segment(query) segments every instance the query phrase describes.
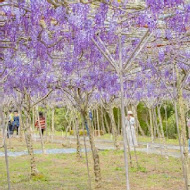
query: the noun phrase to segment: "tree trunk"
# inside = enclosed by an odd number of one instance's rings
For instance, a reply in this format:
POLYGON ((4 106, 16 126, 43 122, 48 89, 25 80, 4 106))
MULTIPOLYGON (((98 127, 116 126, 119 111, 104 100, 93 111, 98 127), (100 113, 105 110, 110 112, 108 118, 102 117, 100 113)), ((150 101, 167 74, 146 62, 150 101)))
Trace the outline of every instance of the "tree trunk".
MULTIPOLYGON (((121 102, 121 125, 123 132, 124 151, 125 166, 126 182, 126 189, 129 190, 130 190, 129 175, 128 163, 127 146, 127 137, 125 125, 125 109, 124 104, 125 106, 124 99, 124 86, 123 75, 123 71, 122 54, 122 49, 121 34, 119 37, 119 72, 120 86, 121 102)), ((129 148, 129 145, 128 146, 129 148)))
POLYGON ((98 106, 96 110, 97 119, 97 123, 98 135, 100 138, 100 126, 99 119, 99 115, 98 106))
POLYGON ((24 130, 23 119, 22 114, 21 107, 19 107, 18 111, 19 117, 20 115, 19 120, 20 120, 19 125, 20 125, 19 128, 20 141, 22 142, 24 138, 24 130))
POLYGON ((166 136, 168 140, 168 122, 167 109, 167 105, 164 105, 165 115, 166 129, 166 136))
POLYGON ((186 170, 184 164, 184 158, 183 149, 181 141, 181 133, 179 125, 179 120, 177 106, 176 102, 174 101, 175 116, 177 129, 178 137, 179 144, 180 148, 181 157, 182 167, 184 179, 185 180, 186 190, 188 189, 188 185, 187 181, 186 170))
POLYGON ((113 109, 110 105, 109 112, 110 117, 112 126, 112 132, 114 139, 114 145, 117 151, 119 148, 118 136, 117 127, 115 121, 113 111, 113 109))
POLYGON ((96 110, 94 110, 92 111, 94 118, 92 122, 93 132, 93 136, 97 135, 95 133, 95 132, 97 129, 97 117, 95 117, 96 115, 96 110))
POLYGON ((104 123, 103 112, 103 107, 101 105, 101 124, 102 126, 101 125, 104 135, 106 132, 104 123))
POLYGON ((153 123, 152 110, 151 108, 148 108, 150 120, 150 128, 151 132, 150 130, 151 138, 152 144, 154 141, 154 136, 153 123))
POLYGON ((42 133, 42 132, 41 128, 42 130, 40 122, 39 112, 38 105, 37 107, 37 116, 39 128, 40 139, 42 151, 43 155, 45 152, 44 141, 42 133))
POLYGON ((84 142, 85 154, 86 164, 87 168, 88 178, 89 190, 93 189, 92 188, 91 183, 91 179, 89 166, 88 155, 86 142, 85 129, 86 121, 84 120, 84 116, 83 118, 83 123, 84 121, 83 130, 83 138, 84 142))
POLYGON ((137 135, 138 133, 138 129, 142 136, 145 136, 145 134, 143 130, 140 125, 138 118, 137 111, 137 105, 133 106, 132 110, 133 110, 135 121, 137 128, 136 126, 137 130, 137 135))
POLYGON ((189 161, 188 154, 187 137, 186 125, 185 112, 185 102, 183 96, 183 91, 181 85, 181 78, 179 72, 179 71, 176 65, 175 66, 177 82, 177 104, 178 108, 179 124, 180 124, 179 126, 181 129, 182 140, 183 146, 183 151, 184 157, 183 161, 185 178, 185 182, 186 190, 190 190, 190 181, 189 176, 190 178, 189 171, 189 161))
POLYGON ((124 150, 124 152, 125 166, 126 182, 126 189, 129 190, 130 190, 129 177, 128 161, 127 148, 127 144, 129 149, 129 146, 130 148, 129 143, 127 143, 127 137, 125 125, 125 115, 124 100, 124 90, 123 77, 121 72, 120 74, 120 78, 121 94, 121 122, 123 133, 124 150))
POLYGON ((165 137, 164 133, 162 120, 161 113, 160 109, 162 108, 158 106, 157 105, 157 109, 159 121, 161 130, 161 135, 163 142, 165 137))
MULTIPOLYGON (((6 121, 4 115, 3 110, 0 110, 0 115, 2 122, 3 130, 3 134, 2 139, 3 137, 3 143, 5 158, 6 168, 7 176, 8 190, 12 189, 11 188, 10 174, 9 167, 9 163, 7 149, 7 130, 8 122, 7 122, 6 121)), ((7 120, 8 121, 8 118, 7 120)))
POLYGON ((177 92, 178 98, 177 100, 178 108, 179 122, 181 130, 182 137, 183 149, 184 158, 183 162, 185 171, 185 177, 186 189, 189 190, 190 188, 189 171, 189 164, 188 153, 187 136, 186 128, 185 115, 185 105, 183 97, 182 90, 180 86, 181 86, 178 79, 177 92))
POLYGON ((83 157, 81 155, 81 149, 80 142, 79 131, 79 127, 78 118, 75 117, 75 127, 77 142, 77 157, 79 158, 83 157))
POLYGON ((153 121, 154 129, 154 138, 158 138, 156 137, 161 138, 160 130, 159 127, 157 117, 156 108, 152 108, 152 116, 154 123, 153 121))
POLYGON ((32 126, 34 132, 35 126, 35 107, 33 107, 32 110, 32 126))
POLYGON ((92 122, 89 121, 89 119, 85 119, 88 117, 83 113, 85 112, 82 112, 83 119, 86 123, 87 121, 87 123, 89 127, 89 139, 91 147, 92 154, 94 163, 94 172, 95 176, 96 188, 101 188, 101 180, 102 180, 101 176, 100 161, 98 151, 96 147, 95 146, 93 132, 93 126, 92 122))
POLYGON ((45 129, 43 137, 42 135, 43 141, 47 142, 48 140, 48 131, 50 128, 48 126, 48 108, 46 104, 45 106, 45 111, 44 112, 45 122, 46 120, 45 125, 45 129), (44 139, 45 139, 45 140, 44 141, 44 139))
POLYGON ((109 123, 107 119, 106 112, 104 112, 104 117, 106 125, 105 125, 107 130, 110 135, 111 131, 109 123))
POLYGON ((31 133, 30 127, 31 123, 30 113, 29 111, 25 113, 28 113, 24 116, 26 116, 26 122, 24 126, 24 130, 26 143, 28 151, 28 152, 30 159, 31 175, 31 176, 35 176, 38 175, 39 172, 38 171, 36 165, 35 157, 34 156, 33 145, 31 133))
POLYGON ((121 118, 120 111, 120 107, 118 107, 117 112, 117 129, 119 136, 121 133, 121 118))
POLYGON ((55 109, 53 106, 52 113, 52 117, 51 130, 51 140, 53 143, 53 140, 55 132, 55 109))
MULTIPOLYGON (((161 110, 161 106, 157 106, 157 109, 159 120, 161 130, 161 134, 162 140, 161 141, 164 145, 164 152, 167 152, 166 139, 165 138, 163 126, 161 114, 160 108, 161 110)), ((165 153, 164 154, 165 156, 165 153)), ((166 157, 167 159, 167 156, 166 157)))

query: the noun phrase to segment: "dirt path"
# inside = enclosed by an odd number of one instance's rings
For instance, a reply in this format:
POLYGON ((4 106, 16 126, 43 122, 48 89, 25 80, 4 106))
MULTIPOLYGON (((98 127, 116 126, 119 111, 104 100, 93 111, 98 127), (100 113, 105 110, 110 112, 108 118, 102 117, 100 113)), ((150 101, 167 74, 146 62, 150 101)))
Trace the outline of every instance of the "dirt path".
MULTIPOLYGON (((156 143, 149 143, 139 142, 139 147, 136 148, 136 150, 140 152, 144 152, 148 154, 156 154, 166 156, 171 156, 177 158, 181 157, 180 156, 180 147, 175 145, 167 145, 156 143)), ((109 140, 95 139, 95 142, 97 149, 102 150, 111 150, 115 149, 114 146, 113 141, 111 140, 109 140)), ((70 136, 66 138, 65 137, 63 138, 58 137, 55 139, 56 138, 50 140, 54 143, 62 143, 76 144, 76 139, 74 136, 70 136)), ((89 141, 88 137, 86 137, 86 141, 88 146, 90 147, 89 141)), ((84 144, 83 139, 83 137, 80 137, 80 141, 82 145, 84 144)), ((38 141, 39 140, 39 136, 34 136, 33 138, 38 141)), ((123 141, 120 141, 120 146, 122 150, 123 145, 123 141)), ((135 149, 131 148, 132 151, 135 149)))
MULTIPOLYGON (((149 143, 139 142, 139 146, 135 149, 139 152, 143 152, 149 154, 155 154, 162 155, 166 157, 171 156, 171 157, 180 158, 180 147, 175 145, 167 145, 156 143, 149 143)), ((74 136, 64 137, 65 138, 58 137, 54 137, 54 139, 49 138, 51 137, 45 136, 44 139, 45 141, 49 141, 52 143, 63 144, 75 145, 71 147, 75 147, 76 142, 76 138, 74 136)), ((95 143, 98 150, 100 151, 107 150, 111 150, 115 149, 114 145, 112 140, 96 139, 95 138, 95 143)), ((73 148, 65 148, 61 149, 46 149, 46 153, 48 154, 71 153, 75 153, 77 149, 73 148)), ((18 156, 27 155, 27 151, 15 152, 13 152, 9 151, 7 155, 16 157, 18 156)), ((35 141, 40 141, 40 137, 36 135, 33 135, 34 142, 35 141)), ((88 149, 90 150, 90 146, 88 137, 86 137, 86 141, 88 149)), ((80 137, 80 142, 82 146, 84 145, 84 141, 83 137, 80 137)), ((42 154, 41 150, 35 150, 35 154, 42 154)), ((121 151, 123 148, 123 143, 121 140, 120 143, 121 151)), ((0 152, 0 157, 4 156, 4 152, 0 152)), ((134 151, 134 149, 132 146, 131 151, 134 151)), ((81 150, 84 151, 84 149, 81 150)))

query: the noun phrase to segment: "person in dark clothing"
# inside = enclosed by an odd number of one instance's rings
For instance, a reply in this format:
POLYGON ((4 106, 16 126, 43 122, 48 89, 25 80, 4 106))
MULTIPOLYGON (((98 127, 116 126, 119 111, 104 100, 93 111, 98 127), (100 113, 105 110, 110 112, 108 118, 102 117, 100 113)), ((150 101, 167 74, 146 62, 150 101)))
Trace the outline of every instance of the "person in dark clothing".
POLYGON ((11 110, 9 112, 9 118, 7 130, 7 138, 11 138, 10 137, 13 133, 13 114, 11 110))
POLYGON ((14 115, 13 128, 13 134, 15 129, 18 136, 19 125, 20 123, 19 122, 19 117, 17 109, 15 112, 14 110, 14 115))
POLYGON ((42 112, 39 112, 39 121, 37 120, 35 124, 35 125, 40 131, 40 128, 43 136, 46 126, 46 124, 45 117, 44 117, 42 112))

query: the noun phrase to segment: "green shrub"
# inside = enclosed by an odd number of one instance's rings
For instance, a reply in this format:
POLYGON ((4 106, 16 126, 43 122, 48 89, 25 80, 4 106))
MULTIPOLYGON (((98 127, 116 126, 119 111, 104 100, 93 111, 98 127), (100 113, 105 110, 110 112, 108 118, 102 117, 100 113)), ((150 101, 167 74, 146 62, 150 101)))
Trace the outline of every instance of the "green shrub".
POLYGON ((87 131, 85 130, 86 131, 80 130, 79 131, 79 136, 81 136, 85 135, 86 136, 87 135, 87 131))
POLYGON ((175 138, 176 140, 177 136, 177 131, 175 118, 175 114, 174 114, 170 116, 167 121, 167 129, 166 126, 166 121, 163 121, 164 128, 165 134, 165 136, 168 136, 168 138, 175 138))
POLYGON ((94 130, 94 135, 97 136, 98 136, 99 132, 101 136, 105 134, 104 133, 102 130, 94 130))
POLYGON ((32 177, 32 180, 35 181, 48 181, 47 177, 40 173, 40 174, 37 175, 32 177))
MULTIPOLYGON (((81 136, 85 135, 86 136, 87 135, 87 131, 85 130, 86 131, 80 130, 79 131, 79 136, 81 136)), ((70 135, 74 136, 75 135, 75 131, 74 130, 70 130, 70 135)))
POLYGON ((73 136, 74 134, 74 130, 70 130, 69 134, 73 136))

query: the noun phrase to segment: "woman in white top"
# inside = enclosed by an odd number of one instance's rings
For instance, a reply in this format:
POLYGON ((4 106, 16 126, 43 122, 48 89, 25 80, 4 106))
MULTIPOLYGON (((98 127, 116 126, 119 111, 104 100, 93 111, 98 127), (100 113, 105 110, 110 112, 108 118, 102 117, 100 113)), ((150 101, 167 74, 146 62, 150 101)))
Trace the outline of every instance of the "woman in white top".
POLYGON ((134 124, 135 126, 135 118, 133 117, 133 113, 132 111, 128 111, 128 114, 126 118, 125 122, 127 137, 128 141, 130 146, 138 146, 136 135, 135 129, 134 124))

